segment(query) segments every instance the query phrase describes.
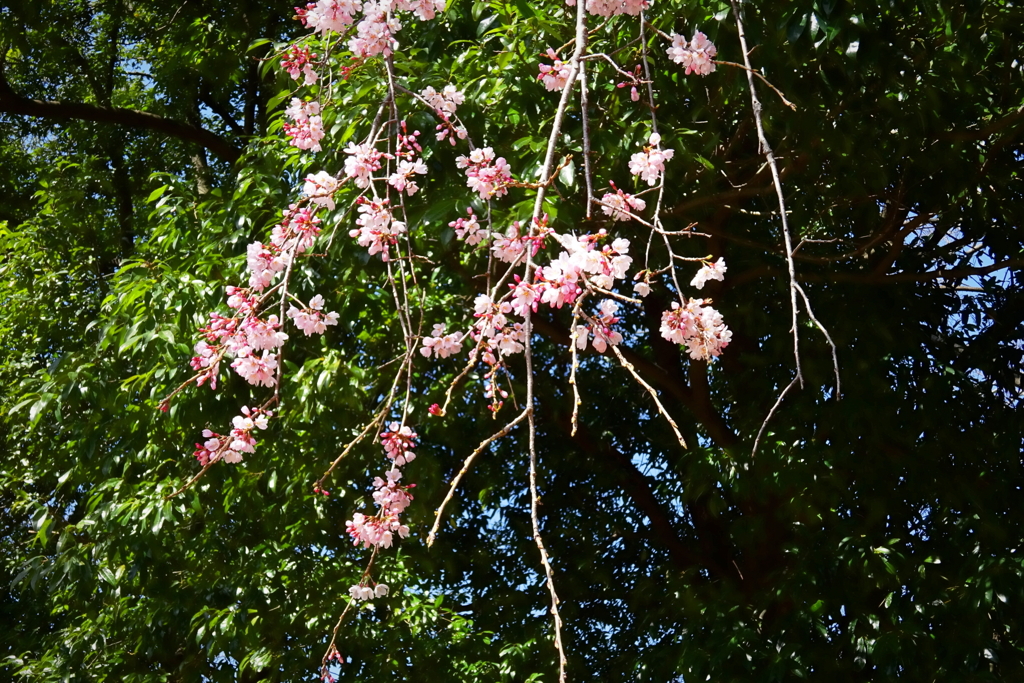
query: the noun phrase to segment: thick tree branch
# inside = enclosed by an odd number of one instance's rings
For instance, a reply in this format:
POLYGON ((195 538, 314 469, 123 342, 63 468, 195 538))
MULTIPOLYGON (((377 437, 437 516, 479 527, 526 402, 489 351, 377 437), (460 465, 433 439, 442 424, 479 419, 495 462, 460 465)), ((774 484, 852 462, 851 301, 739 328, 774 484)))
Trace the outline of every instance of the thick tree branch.
POLYGON ((46 101, 21 97, 10 86, 6 79, 2 63, 0 63, 0 113, 64 120, 82 120, 119 125, 130 128, 154 131, 188 142, 199 144, 230 163, 236 162, 242 153, 226 140, 209 131, 143 111, 76 102, 46 101))

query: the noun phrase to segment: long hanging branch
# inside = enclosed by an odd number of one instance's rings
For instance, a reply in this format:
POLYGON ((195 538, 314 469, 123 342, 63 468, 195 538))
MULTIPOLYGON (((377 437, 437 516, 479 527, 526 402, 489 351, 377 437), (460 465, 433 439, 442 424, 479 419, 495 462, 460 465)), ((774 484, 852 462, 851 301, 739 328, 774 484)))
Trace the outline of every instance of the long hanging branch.
POLYGON ((788 393, 797 386, 803 389, 804 381, 800 353, 798 293, 802 295, 809 317, 821 330, 832 349, 834 367, 836 378, 836 400, 840 395, 838 360, 835 346, 828 332, 814 316, 808 300, 798 285, 794 264, 792 239, 788 221, 783 188, 776 158, 765 134, 762 119, 762 105, 757 95, 754 77, 755 71, 751 65, 738 0, 730 0, 737 27, 738 34, 759 143, 759 150, 765 157, 771 172, 775 191, 777 197, 789 280, 789 293, 791 313, 791 329, 795 367, 795 376, 781 393, 760 427, 752 449, 752 457, 756 456, 757 451, 768 423, 788 393))

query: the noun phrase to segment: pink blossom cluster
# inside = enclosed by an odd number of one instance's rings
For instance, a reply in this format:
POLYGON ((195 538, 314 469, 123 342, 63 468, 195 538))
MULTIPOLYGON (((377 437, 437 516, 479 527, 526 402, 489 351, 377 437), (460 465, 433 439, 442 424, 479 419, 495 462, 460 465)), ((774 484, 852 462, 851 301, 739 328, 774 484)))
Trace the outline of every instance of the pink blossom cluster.
POLYGON ((296 8, 296 16, 305 26, 325 36, 328 32, 346 33, 355 22, 356 33, 349 39, 348 48, 357 58, 369 58, 379 55, 390 56, 398 47, 398 40, 393 36, 401 30, 401 24, 394 11, 409 11, 422 20, 432 20, 445 6, 445 0, 318 0, 318 2, 307 4, 306 8, 296 8), (356 23, 357 16, 361 13, 363 18, 356 23))
POLYGON ((616 280, 625 278, 633 259, 628 254, 630 241, 623 238, 615 238, 611 244, 598 249, 596 244, 607 237, 607 231, 602 229, 594 234, 582 235, 574 240, 565 238, 562 243, 568 250, 572 261, 577 264, 581 271, 588 274, 588 280, 596 286, 605 289, 612 289, 616 280))
POLYGON ((407 538, 410 529, 400 521, 400 514, 406 509, 413 499, 406 486, 401 486, 397 483, 403 474, 397 468, 393 468, 386 473, 387 481, 377 477, 374 483, 378 487, 373 494, 373 499, 380 507, 376 515, 368 516, 358 512, 354 513, 352 519, 346 522, 346 530, 353 540, 353 545, 368 547, 377 546, 383 548, 392 548, 395 532, 401 538, 407 538))
POLYGON ((419 187, 414 178, 415 175, 427 175, 427 165, 417 156, 423 152, 418 140, 420 134, 418 130, 408 133, 405 121, 401 121, 401 132, 397 137, 397 148, 395 158, 399 159, 396 171, 388 178, 388 184, 395 188, 398 192, 406 192, 408 196, 412 196, 418 191, 419 187))
POLYGON ((512 304, 508 301, 494 302, 488 295, 481 294, 476 297, 474 304, 474 314, 477 319, 470 331, 470 336, 482 347, 481 360, 490 367, 483 377, 484 385, 484 397, 491 400, 489 408, 494 413, 502 407, 502 399, 509 395, 497 385, 498 372, 505 368, 504 356, 523 352, 525 348, 526 333, 522 323, 508 321, 508 315, 513 311, 512 304))
POLYGON ((503 157, 496 157, 491 147, 474 149, 469 156, 459 156, 456 160, 457 168, 466 169, 467 186, 478 193, 482 199, 486 199, 507 194, 507 185, 513 181, 509 165, 503 157))
POLYGON ((540 250, 544 248, 546 240, 554 231, 547 227, 548 217, 546 213, 542 218, 533 220, 533 232, 522 232, 520 221, 514 221, 504 234, 496 232, 492 234, 492 252, 497 259, 510 263, 515 263, 524 255, 528 246, 532 256, 536 256, 540 250))
POLYGON ((290 254, 271 244, 266 246, 257 241, 247 245, 247 267, 250 272, 249 287, 255 291, 260 292, 269 286, 278 273, 285 270, 290 260, 290 254))
POLYGON ((340 33, 345 32, 354 21, 362 6, 360 0, 321 0, 317 2, 307 4, 305 9, 295 8, 297 18, 302 22, 304 26, 324 35, 329 31, 340 33))
MULTIPOLYGON (((612 244, 598 250, 597 243, 608 235, 604 229, 595 234, 588 234, 575 238, 561 237, 561 243, 566 249, 546 266, 537 269, 532 290, 539 295, 539 302, 558 309, 567 304, 573 304, 582 292, 582 283, 586 280, 599 287, 609 289, 613 287, 615 280, 624 278, 633 258, 628 255, 629 241, 621 238, 614 240, 612 244)), ((536 310, 534 302, 530 300, 528 304, 536 310)))
POLYGON ((462 349, 462 336, 457 333, 445 334, 445 325, 441 324, 434 324, 431 336, 423 338, 423 344, 419 352, 425 357, 429 358, 432 354, 441 358, 446 358, 451 355, 458 354, 462 349))
POLYGON ((381 168, 381 159, 385 155, 369 143, 357 145, 351 141, 343 151, 349 156, 345 159, 344 170, 345 175, 354 180, 357 187, 367 188, 372 180, 372 173, 381 168))
POLYGON ((264 349, 261 355, 256 355, 252 349, 244 349, 231 364, 232 368, 249 383, 258 386, 272 387, 277 383, 276 374, 278 367, 278 361, 277 354, 264 349))
POLYGON ((521 279, 519 275, 514 276, 515 283, 509 285, 512 291, 512 297, 510 302, 513 312, 521 316, 525 316, 528 310, 536 312, 541 301, 545 283, 530 283, 521 279))
POLYGON ((538 79, 544 83, 545 88, 549 91, 561 91, 564 87, 570 76, 571 72, 569 65, 559 59, 557 54, 552 48, 548 48, 547 53, 548 58, 552 60, 554 64, 539 64, 539 70, 538 79))
POLYGON ((520 353, 525 349, 526 332, 522 323, 511 323, 506 317, 512 310, 512 305, 507 300, 495 304, 487 295, 479 295, 475 302, 475 306, 477 321, 469 333, 482 347, 481 360, 488 366, 488 370, 483 376, 484 397, 490 400, 489 409, 496 413, 503 406, 503 399, 508 397, 508 393, 498 385, 498 375, 505 367, 505 356, 520 353))
POLYGON ((673 62, 683 65, 687 75, 694 73, 705 76, 715 71, 716 66, 713 60, 717 53, 717 48, 702 32, 696 31, 689 43, 683 36, 672 33, 672 44, 667 50, 667 54, 673 62))
POLYGON ((631 219, 631 212, 639 213, 646 208, 646 202, 642 199, 633 195, 624 192, 616 187, 614 183, 611 183, 612 189, 616 189, 616 193, 605 193, 601 199, 602 209, 603 213, 609 216, 614 221, 627 221, 631 219))
POLYGON ((504 233, 496 232, 492 234, 492 244, 491 249, 495 258, 508 263, 516 263, 525 252, 525 243, 520 234, 520 225, 519 221, 515 221, 504 233))
POLYGON ((228 463, 235 464, 243 461, 243 453, 254 453, 257 442, 252 433, 254 429, 266 430, 268 425, 268 419, 272 417, 272 413, 256 408, 241 407, 242 414, 233 418, 230 434, 226 437, 207 429, 202 432, 205 442, 195 444, 197 448, 194 454, 202 466, 206 466, 221 459, 228 463))
POLYGON ((464 94, 453 85, 447 85, 439 92, 432 87, 428 86, 420 92, 420 96, 430 104, 438 115, 445 116, 449 116, 455 113, 458 106, 464 103, 464 94))
POLYGON ((555 308, 560 308, 565 304, 573 304, 582 292, 579 282, 583 280, 581 259, 575 258, 568 253, 564 251, 546 266, 538 269, 535 278, 540 289, 541 302, 555 308))
POLYGON ((288 117, 292 119, 294 123, 284 122, 283 128, 286 135, 289 139, 291 145, 299 149, 317 152, 321 151, 320 141, 325 135, 318 101, 306 102, 294 97, 285 112, 288 117))
POLYGON ((397 5, 399 9, 403 9, 411 12, 416 15, 419 19, 426 21, 431 20, 435 17, 437 12, 443 12, 446 4, 444 0, 398 0, 397 5))
POLYGON ((320 232, 320 218, 308 207, 299 207, 295 204, 291 204, 288 209, 283 211, 282 222, 272 229, 271 244, 281 251, 302 254, 312 246, 320 232))
POLYGON ((382 261, 390 261, 390 247, 396 245, 400 235, 406 232, 406 226, 404 222, 395 220, 389 207, 389 200, 370 200, 364 197, 357 199, 359 216, 356 220, 358 227, 349 232, 350 237, 356 238, 359 246, 368 247, 368 251, 371 256, 380 253, 382 261))
POLYGON ((215 390, 220 361, 229 353, 235 357, 230 366, 248 382, 256 385, 273 386, 276 382, 277 356, 270 351, 282 345, 288 336, 280 330, 280 323, 276 315, 271 315, 264 320, 255 314, 256 303, 249 291, 241 288, 228 287, 228 305, 238 311, 238 316, 230 318, 214 313, 210 315, 210 323, 199 331, 205 336, 195 346, 195 354, 190 365, 201 374, 195 380, 198 386, 208 381, 215 390))
POLYGON ((282 60, 282 66, 288 73, 292 79, 298 81, 300 77, 304 77, 304 81, 303 85, 311 85, 318 80, 318 75, 312 67, 312 63, 317 59, 317 55, 311 52, 310 48, 292 45, 286 52, 282 60))
POLYGON ((324 207, 332 211, 335 207, 333 196, 340 186, 339 180, 325 171, 321 171, 313 175, 308 175, 305 179, 305 183, 303 189, 303 193, 313 204, 324 207))
POLYGON ((426 165, 420 158, 413 161, 400 161, 395 172, 388 178, 388 183, 399 192, 405 191, 410 197, 417 192, 419 187, 414 178, 414 174, 426 175, 427 171, 426 165))
POLYGON ((397 148, 395 157, 399 159, 412 159, 422 153, 422 148, 418 141, 420 135, 420 131, 416 130, 411 133, 408 132, 406 121, 400 121, 400 132, 397 136, 397 148))
POLYGON ((356 25, 357 35, 351 38, 348 44, 349 49, 356 57, 367 58, 379 55, 390 56, 398 46, 398 42, 393 36, 402 28, 399 19, 369 2, 363 6, 367 11, 365 17, 356 25))
POLYGON ((459 218, 454 221, 449 223, 448 226, 454 228, 457 238, 466 241, 467 245, 474 246, 478 244, 488 236, 488 232, 485 228, 481 227, 474 214, 472 207, 467 207, 468 218, 459 218))
POLYGON ((287 316, 292 320, 293 324, 307 336, 315 334, 322 334, 326 331, 326 327, 337 325, 340 316, 335 312, 323 313, 324 300, 322 296, 318 294, 311 298, 308 306, 300 309, 292 305, 287 312, 287 316))
POLYGON ((622 342, 622 334, 612 329, 613 325, 619 322, 617 315, 618 305, 615 301, 607 299, 598 304, 598 314, 595 318, 596 325, 577 325, 575 332, 575 343, 578 349, 582 350, 586 349, 589 337, 593 337, 592 345, 598 353, 604 353, 609 345, 614 346, 622 342))
MULTIPOLYGON (((637 16, 641 11, 649 6, 649 0, 587 0, 586 5, 586 9, 588 13, 598 16, 609 17, 624 14, 632 16, 637 16)), ((576 0, 566 0, 566 6, 576 6, 576 0)))
POLYGON ((690 299, 684 307, 673 301, 671 310, 663 311, 660 331, 664 338, 674 343, 686 345, 691 359, 709 360, 721 354, 723 349, 731 342, 732 333, 724 323, 722 315, 712 307, 704 305, 704 299, 690 299))
POLYGON ((690 284, 697 289, 701 289, 708 280, 712 280, 723 281, 727 268, 723 258, 719 258, 718 261, 712 264, 705 262, 693 279, 690 284))
POLYGON ((501 337, 510 337, 503 347, 500 343, 493 346, 503 353, 517 353, 522 351, 515 334, 507 334, 511 331, 507 317, 512 310, 511 304, 507 301, 495 302, 487 294, 479 294, 474 301, 474 315, 477 319, 472 328, 471 335, 476 341, 482 338, 494 340, 501 337))
POLYGON ((402 539, 409 535, 409 527, 401 523, 400 516, 414 498, 408 491, 415 486, 398 484, 403 475, 400 468, 416 458, 413 448, 418 437, 412 429, 397 422, 393 422, 379 435, 386 455, 392 462, 392 466, 385 474, 384 478, 376 477, 373 483, 375 489, 372 497, 378 509, 377 513, 371 517, 357 512, 345 525, 354 545, 372 546, 391 548, 396 532, 402 539))
POLYGON ((397 422, 392 422, 379 436, 387 458, 393 462, 395 466, 400 467, 414 460, 416 456, 413 450, 419 437, 414 430, 397 422))
MULTIPOLYGON (((510 285, 513 291, 506 297, 512 299, 495 302, 486 294, 478 295, 474 303, 474 314, 477 319, 469 331, 469 335, 482 351, 481 360, 490 367, 483 376, 484 396, 492 401, 488 408, 495 412, 502 407, 502 399, 507 398, 508 393, 499 387, 497 381, 499 372, 505 369, 504 356, 522 352, 526 341, 526 333, 522 323, 512 322, 507 317, 512 313, 524 314, 526 308, 536 308, 543 287, 526 283, 516 276, 516 284, 510 285)), ((457 334, 444 335, 444 325, 435 324, 432 337, 425 339, 421 352, 426 358, 433 354, 442 357, 461 352, 463 337, 457 334)), ((437 405, 431 407, 431 414, 444 415, 437 405)))
POLYGON ((438 141, 449 140, 451 146, 455 146, 458 140, 463 140, 467 138, 467 132, 465 128, 454 123, 450 119, 449 115, 441 113, 442 122, 436 126, 436 138, 438 141))
POLYGON ((349 593, 352 598, 358 601, 365 601, 373 599, 375 597, 383 597, 388 595, 389 588, 386 584, 378 583, 372 588, 368 585, 360 583, 349 588, 349 593))
POLYGON ((664 164, 674 156, 674 149, 663 149, 659 147, 661 139, 660 135, 656 133, 649 137, 649 146, 645 147, 643 152, 633 154, 629 163, 629 170, 633 175, 638 176, 652 186, 657 184, 659 176, 663 174, 665 169, 664 164))

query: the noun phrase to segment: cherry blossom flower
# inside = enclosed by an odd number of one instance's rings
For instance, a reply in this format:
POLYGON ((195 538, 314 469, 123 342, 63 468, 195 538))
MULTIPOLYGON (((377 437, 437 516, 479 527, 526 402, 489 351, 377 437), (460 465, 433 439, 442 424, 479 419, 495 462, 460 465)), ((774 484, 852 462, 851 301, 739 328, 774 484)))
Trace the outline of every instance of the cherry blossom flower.
POLYGON ((288 339, 288 335, 279 331, 281 325, 277 315, 270 315, 265 321, 255 316, 250 316, 244 319, 239 327, 245 335, 247 347, 256 350, 270 350, 280 347, 288 339))
POLYGON ((596 326, 583 325, 577 326, 575 334, 577 349, 585 350, 590 335, 593 336, 593 348, 599 353, 604 353, 608 347, 618 345, 623 339, 620 333, 612 329, 612 325, 618 323, 619 319, 616 315, 619 305, 613 300, 605 299, 598 306, 598 314, 595 318, 596 326))
POLYGON ((731 342, 732 333, 724 323, 722 315, 712 307, 704 305, 704 299, 690 299, 683 307, 677 302, 673 302, 671 310, 662 312, 661 334, 664 338, 674 343, 687 346, 689 354, 693 359, 708 360, 721 354, 723 349, 731 342))
POLYGON ((717 53, 717 48, 702 32, 696 31, 691 41, 687 42, 683 36, 676 34, 671 34, 672 44, 667 50, 668 56, 673 62, 683 65, 687 75, 694 73, 705 76, 715 71, 716 67, 713 60, 717 53))
POLYGON ((540 64, 538 79, 544 83, 545 88, 549 91, 561 91, 564 87, 570 76, 571 72, 569 65, 558 58, 557 54, 552 48, 548 48, 547 53, 548 58, 554 61, 552 65, 544 64, 540 64))
POLYGON ((320 114, 320 106, 318 102, 304 102, 297 98, 293 98, 290 105, 285 112, 288 117, 292 119, 294 123, 284 122, 283 128, 286 135, 289 139, 291 145, 299 149, 317 152, 321 151, 320 141, 325 135, 320 114))
POLYGON ((442 122, 436 126, 436 138, 438 141, 449 140, 451 146, 455 146, 457 139, 463 140, 467 138, 467 131, 463 127, 454 125, 447 114, 441 114, 442 122))
POLYGON ((611 289, 614 285, 615 280, 624 278, 632 262, 632 257, 628 256, 629 240, 622 238, 618 238, 598 251, 595 244, 607 236, 607 231, 602 229, 597 234, 580 236, 575 242, 567 240, 562 244, 571 249, 571 257, 581 270, 588 274, 591 283, 604 289, 611 289))
POLYGON ((634 175, 638 176, 652 186, 657 184, 659 176, 663 174, 665 162, 674 156, 674 149, 659 149, 661 137, 657 134, 652 134, 649 139, 649 146, 645 147, 643 152, 633 154, 629 163, 630 172, 634 175))
POLYGON ((697 289, 701 289, 707 280, 713 280, 724 281, 724 275, 727 269, 726 265, 723 258, 719 258, 714 264, 704 263, 702 267, 695 276, 690 284, 697 289))
POLYGON ((299 80, 300 76, 304 78, 303 85, 310 86, 318 80, 318 75, 313 69, 311 64, 318 56, 312 53, 309 48, 292 45, 285 54, 282 60, 282 66, 289 74, 293 80, 299 80))
POLYGON ((513 289, 511 302, 512 310, 517 314, 524 317, 528 309, 536 312, 541 299, 542 291, 541 285, 528 283, 516 275, 515 277, 516 283, 508 286, 513 289))
POLYGON ((350 237, 356 238, 360 246, 367 247, 371 256, 380 253, 382 261, 390 261, 390 247, 397 244, 398 236, 407 231, 404 222, 394 220, 386 199, 372 201, 360 196, 358 210, 359 214, 356 223, 359 227, 350 231, 350 237))
POLYGON ((495 257, 500 260, 509 263, 514 263, 518 261, 525 251, 525 245, 520 236, 520 225, 517 220, 507 230, 505 234, 497 233, 492 234, 493 240, 491 250, 495 257))
POLYGON ((385 451, 385 455, 398 466, 403 466, 416 458, 415 454, 412 450, 419 436, 408 426, 403 426, 398 422, 391 422, 385 431, 380 434, 380 439, 385 451))
POLYGON ((359 145, 350 142, 344 151, 349 157, 345 159, 344 171, 346 176, 353 179, 356 185, 361 188, 368 187, 373 173, 381 168, 380 160, 384 155, 368 143, 359 145))
POLYGON ((410 196, 414 195, 419 188, 416 182, 412 178, 413 174, 418 174, 425 175, 427 172, 426 164, 420 158, 413 161, 400 161, 397 170, 389 178, 388 183, 399 192, 405 191, 410 196))
POLYGON ((283 213, 282 222, 273 228, 271 242, 278 249, 283 252, 294 250, 296 254, 301 254, 311 247, 320 232, 320 220, 309 207, 300 207, 292 203, 283 213))
POLYGON ((420 92, 420 96, 430 104, 438 115, 447 117, 455 113, 458 106, 464 103, 464 94, 453 85, 448 85, 443 88, 441 92, 436 91, 433 87, 429 86, 420 92))
POLYGON ((604 194, 601 200, 602 206, 602 211, 614 221, 627 221, 631 219, 630 213, 635 212, 639 213, 645 209, 646 203, 643 199, 624 192, 616 187, 613 183, 611 188, 616 189, 616 193, 608 193, 604 194))
POLYGON ((457 333, 445 335, 445 324, 434 324, 433 329, 432 336, 424 338, 420 353, 425 357, 429 357, 433 354, 441 358, 446 358, 451 355, 461 352, 462 348, 461 336, 457 333))
POLYGON ((324 302, 322 295, 316 295, 311 299, 307 308, 300 309, 292 305, 287 312, 287 316, 292 320, 293 324, 308 336, 315 334, 322 334, 326 331, 326 327, 337 325, 339 318, 338 313, 334 312, 324 314, 322 310, 324 302))
MULTIPOLYGON (((649 7, 649 0, 587 0, 586 5, 587 12, 597 16, 610 17, 622 14, 626 14, 632 16, 638 15, 640 11, 649 7)), ((566 0, 566 6, 576 6, 576 0, 566 0)))
POLYGON ((258 408, 250 408, 243 406, 239 415, 232 419, 232 429, 227 437, 221 435, 207 429, 202 432, 205 441, 196 445, 195 456, 204 467, 218 460, 234 464, 242 461, 244 453, 254 453, 257 442, 252 433, 254 429, 265 430, 268 426, 268 421, 273 414, 258 408))
POLYGON ((456 159, 456 167, 466 169, 467 181, 467 186, 478 193, 482 199, 486 199, 507 194, 507 186, 512 180, 508 164, 503 157, 496 157, 491 147, 474 149, 469 156, 461 156, 456 159))
POLYGON ((316 2, 307 4, 306 9, 295 8, 297 16, 305 26, 323 35, 330 31, 340 33, 344 33, 353 22, 355 15, 361 10, 361 2, 357 0, 320 0, 316 2))
POLYGON ((303 194, 310 199, 313 204, 324 207, 332 211, 335 207, 335 203, 333 199, 333 195, 340 185, 337 179, 325 171, 321 171, 314 175, 308 175, 305 180, 305 184, 303 188, 303 194))
POLYGON ((260 242, 255 242, 248 245, 247 250, 247 267, 250 272, 249 287, 256 291, 262 291, 269 286, 278 273, 285 270, 289 261, 289 255, 273 245, 265 246, 260 242))
POLYGON ((445 0, 399 0, 397 4, 400 9, 413 12, 417 17, 424 21, 431 20, 435 17, 437 12, 442 12, 445 7, 445 0))
POLYGON ((349 588, 349 593, 352 598, 357 601, 364 601, 372 599, 374 595, 374 592, 372 588, 360 584, 356 584, 349 588))
POLYGON ((582 279, 580 263, 566 252, 562 251, 558 258, 551 262, 548 266, 538 269, 537 278, 542 291, 541 302, 555 308, 560 308, 565 304, 573 304, 582 291, 578 283, 582 279))
POLYGON ((467 207, 468 218, 459 218, 454 221, 449 223, 448 226, 454 228, 457 238, 466 240, 467 245, 474 246, 478 244, 486 238, 488 234, 487 230, 481 227, 473 213, 472 207, 467 207))
POLYGON ((264 350, 261 356, 257 357, 248 348, 244 348, 239 351, 238 357, 232 362, 231 367, 248 382, 253 385, 271 387, 276 385, 277 355, 264 350))
POLYGON ((390 56, 398 46, 398 41, 393 37, 401 28, 401 24, 395 16, 388 17, 383 11, 379 10, 375 12, 368 12, 364 19, 357 24, 357 35, 350 40, 348 45, 351 52, 358 57, 367 58, 379 55, 390 56))
POLYGON ((216 390, 220 361, 223 357, 223 348, 219 346, 211 346, 207 341, 201 340, 193 347, 196 354, 189 363, 193 369, 200 373, 195 380, 197 386, 201 386, 209 380, 211 389, 216 390))

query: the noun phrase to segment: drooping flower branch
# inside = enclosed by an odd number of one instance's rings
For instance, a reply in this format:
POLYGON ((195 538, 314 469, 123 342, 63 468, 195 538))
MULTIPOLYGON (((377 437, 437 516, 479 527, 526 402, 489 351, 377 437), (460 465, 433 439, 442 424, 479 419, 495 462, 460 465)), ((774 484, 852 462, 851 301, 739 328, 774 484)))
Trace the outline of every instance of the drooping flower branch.
MULTIPOLYGON (((487 409, 496 416, 512 392, 512 376, 524 368, 525 402, 518 416, 474 450, 452 482, 427 541, 433 543, 445 506, 477 456, 525 420, 528 426, 529 483, 534 534, 551 597, 561 681, 567 676, 554 569, 540 534, 532 349, 534 314, 571 309, 569 335, 574 432, 581 402, 577 384, 578 357, 584 353, 614 355, 630 377, 645 387, 685 448, 679 428, 654 391, 622 353, 632 344, 621 327, 626 310, 660 287, 674 300, 662 314, 660 334, 695 361, 713 362, 729 345, 733 335, 709 298, 687 298, 676 271, 680 263, 700 264, 689 285, 699 291, 708 280, 724 280, 725 259, 678 257, 661 219, 666 178, 681 155, 659 134, 648 46, 648 0, 568 0, 564 18, 575 17, 575 39, 559 50, 549 48, 535 66, 537 93, 559 92, 537 182, 531 181, 493 146, 476 146, 458 116, 458 108, 472 104, 457 84, 413 84, 400 78, 401 34, 411 23, 409 15, 428 22, 445 9, 443 0, 319 0, 295 11, 299 20, 311 33, 282 51, 280 65, 291 78, 324 93, 359 69, 380 79, 385 94, 365 135, 348 141, 339 173, 322 170, 306 175, 300 192, 266 239, 252 242, 246 249, 247 283, 227 287, 226 311, 212 313, 201 328, 191 364, 195 374, 163 401, 162 407, 191 383, 216 389, 223 361, 249 384, 275 392, 258 408, 243 408, 226 437, 206 429, 195 453, 203 469, 189 485, 216 462, 238 463, 255 452, 255 432, 267 429, 270 405, 279 400, 284 370, 281 355, 292 337, 283 330, 288 321, 306 337, 323 334, 342 320, 321 294, 293 292, 292 269, 301 258, 311 258, 323 226, 349 220, 348 237, 381 265, 395 306, 404 348, 381 406, 313 487, 326 496, 325 484, 340 461, 375 433, 390 464, 373 482, 373 510, 353 513, 345 525, 354 545, 371 551, 369 560, 334 631, 324 664, 336 659, 335 637, 353 603, 387 596, 392 589, 372 577, 377 555, 413 533, 402 517, 414 499, 402 469, 415 459, 418 436, 408 423, 414 396, 429 396, 431 387, 413 387, 415 362, 443 362, 466 355, 466 365, 446 389, 444 406, 430 405, 429 414, 445 417, 455 386, 478 366, 487 409), (479 262, 487 284, 466 309, 447 322, 426 321, 422 305, 426 287, 417 279, 416 263, 425 225, 410 222, 406 204, 427 200, 429 172, 420 131, 407 129, 410 112, 424 106, 438 120, 434 142, 465 148, 454 163, 465 179, 466 202, 487 208, 478 215, 471 207, 448 223, 471 264, 479 262), (607 68, 630 86, 630 106, 647 106, 650 124, 627 164, 635 187, 629 192, 607 179, 607 191, 597 190, 589 137, 588 80, 597 78, 607 68), (561 150, 565 115, 573 105, 578 84, 582 122, 587 215, 599 206, 605 226, 581 233, 544 213, 545 198, 570 160, 561 150), (615 52, 589 49, 588 15, 637 26, 641 57, 631 72, 615 62, 615 52), (492 214, 512 193, 534 192, 530 219, 500 223, 492 214), (640 256, 626 236, 608 231, 638 227, 648 230, 642 269, 630 274, 640 256), (667 265, 651 264, 650 245, 656 238, 665 245, 667 265), (342 63, 336 47, 345 42, 350 59, 342 63), (329 42, 336 48, 313 52, 314 46, 329 42), (646 89, 647 102, 640 104, 640 89, 646 89)), ((294 97, 285 111, 284 135, 289 144, 311 155, 338 149, 324 130, 324 115, 334 103, 328 98, 294 97)), ((699 30, 691 38, 658 32, 670 41, 664 56, 687 74, 707 76, 715 71, 717 47, 699 30)))

